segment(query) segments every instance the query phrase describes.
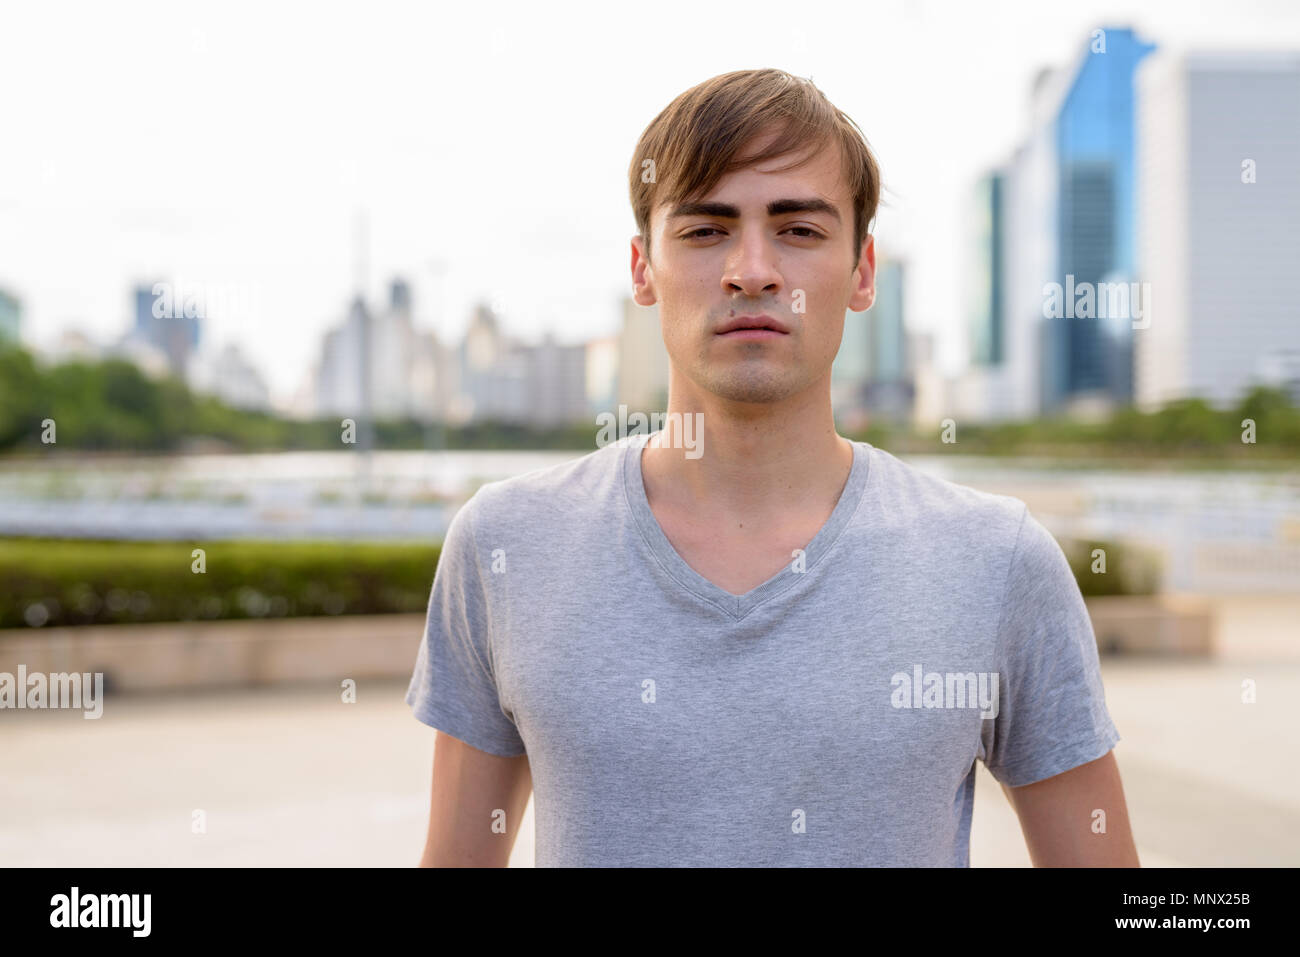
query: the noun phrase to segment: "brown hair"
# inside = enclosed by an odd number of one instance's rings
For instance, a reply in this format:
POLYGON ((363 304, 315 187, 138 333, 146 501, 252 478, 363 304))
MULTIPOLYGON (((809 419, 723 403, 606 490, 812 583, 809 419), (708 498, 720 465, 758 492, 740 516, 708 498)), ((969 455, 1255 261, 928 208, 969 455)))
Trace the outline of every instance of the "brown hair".
MULTIPOLYGON (((650 213, 664 202, 673 205, 707 194, 725 174, 781 156, 838 144, 854 210, 854 265, 880 202, 881 180, 879 167, 861 131, 851 118, 836 108, 813 82, 773 68, 723 73, 680 94, 649 124, 640 137, 629 170, 630 196, 638 231, 650 256, 650 213), (779 133, 763 152, 738 156, 744 146, 773 126, 779 133)), ((781 168, 788 169, 801 165, 802 160, 781 168)))

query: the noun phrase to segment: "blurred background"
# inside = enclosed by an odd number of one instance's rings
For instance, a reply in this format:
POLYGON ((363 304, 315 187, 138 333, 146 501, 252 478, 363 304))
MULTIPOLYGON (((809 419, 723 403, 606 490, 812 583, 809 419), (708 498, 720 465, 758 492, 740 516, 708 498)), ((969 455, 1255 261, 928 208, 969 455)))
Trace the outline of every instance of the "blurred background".
MULTIPOLYGON (((484 12, 382 2, 342 8, 75 4, 6 10, 0 59, 0 243, 0 673, 103 672, 107 698, 97 721, 74 710, 0 709, 0 865, 414 865, 426 828, 433 735, 404 705, 442 535, 456 509, 482 485, 594 450, 601 415, 664 409, 669 369, 656 311, 631 301, 627 169, 639 133, 678 93, 720 72, 771 65, 811 79, 862 128, 881 164, 886 188, 876 225, 877 302, 848 316, 832 379, 838 428, 951 481, 1023 499, 1066 549, 1093 619, 1139 853, 1147 866, 1300 864, 1300 775, 1292 761, 1300 700, 1300 317, 1293 285, 1300 247, 1300 11, 1291 4, 938 3, 900 1, 851 10, 829 4, 749 4, 739 13, 664 2, 647 9, 509 6, 484 12)), ((1013 811, 981 765, 970 853, 975 867, 1029 864, 1013 811)), ((532 864, 532 804, 511 863, 532 864)))

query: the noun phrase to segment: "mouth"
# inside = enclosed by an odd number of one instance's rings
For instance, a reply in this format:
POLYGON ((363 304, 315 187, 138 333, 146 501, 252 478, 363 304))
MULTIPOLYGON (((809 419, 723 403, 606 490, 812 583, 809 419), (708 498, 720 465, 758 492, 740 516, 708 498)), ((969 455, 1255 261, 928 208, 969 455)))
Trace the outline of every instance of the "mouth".
POLYGON ((716 330, 716 335, 727 338, 740 339, 765 339, 788 335, 788 328, 772 317, 765 315, 741 316, 730 319, 716 330))

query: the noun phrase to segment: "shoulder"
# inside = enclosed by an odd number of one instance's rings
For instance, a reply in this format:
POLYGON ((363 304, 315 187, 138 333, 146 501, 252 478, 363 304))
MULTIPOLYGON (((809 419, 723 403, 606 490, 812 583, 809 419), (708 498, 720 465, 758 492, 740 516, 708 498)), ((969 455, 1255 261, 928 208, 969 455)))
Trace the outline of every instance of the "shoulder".
POLYGON ((573 459, 481 485, 456 515, 465 514, 477 531, 499 530, 507 526, 550 522, 565 525, 587 516, 607 502, 612 495, 622 496, 621 455, 622 445, 612 444, 588 453, 576 453, 573 459))
POLYGON ((1016 497, 986 492, 956 483, 901 460, 883 449, 868 445, 871 465, 865 499, 871 503, 875 521, 914 529, 921 535, 952 548, 994 548, 1005 551, 1009 557, 1022 533, 1023 527, 1033 521, 1024 502, 1016 497))

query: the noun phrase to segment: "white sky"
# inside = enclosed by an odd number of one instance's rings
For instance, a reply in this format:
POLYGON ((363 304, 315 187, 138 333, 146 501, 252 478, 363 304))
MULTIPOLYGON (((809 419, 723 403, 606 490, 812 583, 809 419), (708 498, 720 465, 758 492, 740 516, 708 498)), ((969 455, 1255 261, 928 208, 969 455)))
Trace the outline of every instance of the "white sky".
POLYGON ((1062 65, 1095 27, 1131 26, 1161 46, 1300 48, 1300 3, 1069 2, 704 3, 486 4, 450 11, 440 3, 275 4, 262 3, 5 3, 0 14, 0 283, 25 300, 24 340, 39 347, 73 325, 104 341, 128 327, 133 282, 155 278, 205 283, 250 298, 204 324, 205 346, 238 341, 282 398, 297 387, 318 353, 322 332, 341 319, 355 283, 353 224, 359 208, 369 214, 369 292, 378 298, 394 273, 411 281, 418 323, 458 340, 476 298, 496 297, 511 332, 536 339, 549 327, 562 342, 614 333, 619 299, 629 291, 629 241, 634 229, 624 176, 642 128, 679 92, 720 72, 771 65, 812 79, 863 128, 882 165, 887 194, 876 232, 878 252, 908 259, 909 321, 939 333, 939 361, 950 370, 964 357, 962 218, 971 184, 989 165, 1004 160, 1024 132, 1030 83, 1040 65, 1062 65))

